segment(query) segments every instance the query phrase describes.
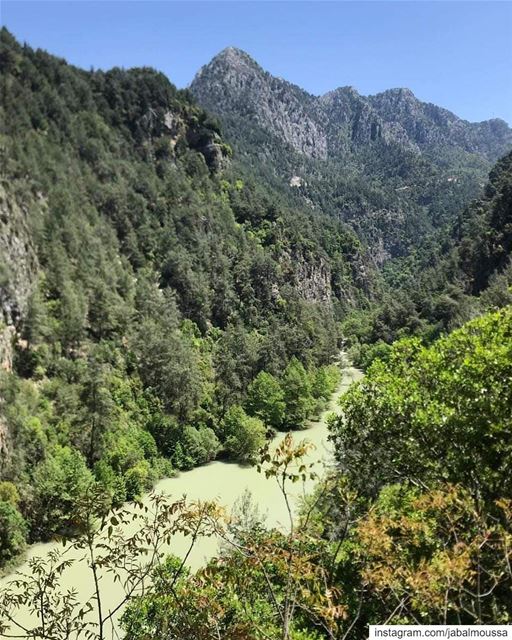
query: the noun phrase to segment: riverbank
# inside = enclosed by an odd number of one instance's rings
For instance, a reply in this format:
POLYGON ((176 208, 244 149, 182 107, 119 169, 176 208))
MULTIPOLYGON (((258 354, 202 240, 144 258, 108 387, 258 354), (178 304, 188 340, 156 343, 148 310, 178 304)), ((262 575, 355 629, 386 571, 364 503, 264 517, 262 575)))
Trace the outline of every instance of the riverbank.
MULTIPOLYGON (((251 493, 253 503, 265 520, 267 527, 288 528, 288 516, 282 495, 275 481, 267 479, 253 467, 221 461, 216 461, 159 481, 155 487, 155 491, 178 499, 185 495, 188 500, 215 500, 229 511, 247 490, 251 493)), ((306 439, 315 446, 305 458, 306 463, 317 463, 318 473, 322 464, 328 464, 332 455, 328 435, 327 419, 330 414, 341 412, 337 401, 353 381, 362 377, 362 372, 352 367, 348 366, 343 368, 341 380, 328 405, 317 421, 307 423, 309 428, 292 433, 293 440, 297 442, 306 439)), ((62 589, 75 588, 81 602, 91 597, 91 576, 87 561, 82 552, 74 550, 66 557, 74 562, 62 575, 62 589)), ((219 542, 215 537, 199 539, 188 557, 187 564, 192 571, 197 570, 218 552, 219 542)), ((114 607, 122 594, 122 587, 108 575, 102 576, 106 609, 114 607)), ((51 551, 62 547, 59 542, 35 544, 29 549, 25 563, 17 570, 25 572, 28 568, 28 560, 37 557, 48 558, 51 551)), ((297 508, 303 495, 313 489, 315 481, 309 480, 302 486, 299 482, 289 496, 293 509, 297 508)), ((190 543, 188 539, 175 536, 167 552, 183 557, 187 551, 190 543)), ((15 576, 11 573, 0 580, 0 588, 6 586, 15 576)), ((281 432, 274 438, 272 446, 277 446, 284 436, 281 432)), ((30 624, 30 615, 22 614, 22 623, 30 624)))

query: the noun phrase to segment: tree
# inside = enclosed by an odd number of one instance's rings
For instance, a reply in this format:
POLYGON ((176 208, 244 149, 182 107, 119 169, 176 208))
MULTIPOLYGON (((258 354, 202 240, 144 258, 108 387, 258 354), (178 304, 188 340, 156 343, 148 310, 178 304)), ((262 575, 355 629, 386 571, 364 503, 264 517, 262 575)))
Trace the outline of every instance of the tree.
POLYGON ((487 502, 512 495, 512 474, 508 473, 512 452, 509 434, 512 427, 512 386, 510 382, 512 374, 512 306, 476 319, 426 348, 418 339, 406 339, 395 344, 386 362, 375 361, 362 381, 352 387, 342 400, 343 413, 332 422, 331 426, 338 462, 355 487, 359 487, 364 494, 375 496, 384 484, 410 480, 420 486, 431 486, 437 482, 460 483, 471 491, 474 496, 487 502))
POLYGON ((12 502, 0 500, 0 567, 4 566, 5 564, 14 559, 23 552, 26 546, 28 530, 27 525, 22 515, 12 502))
POLYGON ((87 371, 81 391, 80 398, 85 409, 77 439, 90 467, 101 458, 105 445, 108 432, 112 427, 115 420, 115 405, 108 387, 108 379, 109 367, 103 364, 93 357, 88 363, 87 371))
POLYGON ((228 411, 225 416, 222 425, 222 429, 224 437, 224 447, 229 456, 237 460, 245 462, 252 462, 255 458, 258 452, 265 442, 266 432, 263 422, 258 418, 248 416, 243 409, 243 408, 237 405, 233 405, 228 411))
POLYGON ((183 429, 179 442, 182 448, 193 461, 194 466, 204 464, 214 459, 217 455, 221 447, 220 443, 213 430, 207 427, 202 427, 198 429, 187 424, 183 429))
POLYGON ((271 374, 261 371, 251 383, 248 388, 246 405, 248 413, 261 419, 267 425, 278 430, 282 425, 285 413, 286 405, 284 399, 284 393, 278 380, 271 374))
POLYGON ((65 350, 73 350, 77 348, 82 340, 84 335, 84 329, 87 310, 87 304, 83 293, 78 291, 68 283, 62 292, 59 302, 59 316, 60 322, 59 337, 65 350))
POLYGON ((48 452, 46 459, 37 466, 34 472, 33 483, 33 494, 29 511, 29 519, 32 539, 47 538, 55 534, 73 533, 74 527, 71 517, 76 505, 93 484, 93 474, 88 470, 83 457, 77 450, 57 445, 48 452))
POLYGON ((11 482, 7 481, 0 481, 0 501, 8 503, 14 506, 17 506, 20 500, 20 496, 15 484, 11 482))
POLYGON ((304 427, 304 424, 313 406, 310 381, 307 372, 301 362, 297 358, 292 358, 286 368, 282 378, 281 385, 283 390, 286 409, 284 421, 284 426, 289 429, 300 429, 304 427))
POLYGON ((334 365, 320 367, 311 371, 311 393, 314 398, 328 400, 332 394, 333 394, 340 379, 340 370, 338 366, 334 365))
POLYGON ((139 328, 135 346, 138 354, 138 363, 141 377, 146 385, 160 398, 165 408, 182 420, 186 420, 198 406, 203 394, 203 388, 204 382, 197 352, 191 343, 176 328, 167 333, 166 324, 147 319, 139 328))

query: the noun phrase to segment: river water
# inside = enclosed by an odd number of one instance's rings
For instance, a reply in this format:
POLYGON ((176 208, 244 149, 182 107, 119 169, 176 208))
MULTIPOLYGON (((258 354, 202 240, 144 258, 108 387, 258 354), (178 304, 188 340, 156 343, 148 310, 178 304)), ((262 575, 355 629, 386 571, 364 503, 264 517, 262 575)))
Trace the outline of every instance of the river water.
MULTIPOLYGON (((286 530, 289 526, 287 509, 282 495, 274 479, 267 479, 253 467, 218 461, 181 473, 176 477, 161 480, 155 487, 155 491, 178 499, 185 495, 188 500, 215 500, 229 511, 246 491, 250 492, 253 505, 265 519, 266 526, 279 527, 286 530)), ((316 462, 315 470, 321 475, 322 466, 330 463, 332 455, 328 437, 327 416, 331 413, 339 413, 338 400, 352 382, 360 378, 363 373, 352 367, 345 367, 340 385, 318 421, 310 422, 307 429, 293 433, 293 440, 297 442, 305 439, 315 445, 303 460, 307 463, 316 462)), ((66 557, 74 559, 74 563, 62 576, 63 589, 76 588, 80 602, 91 596, 91 573, 82 551, 74 551, 66 557)), ((193 571, 202 566, 218 552, 219 541, 213 537, 198 539, 186 562, 193 571)), ((105 575, 102 579, 104 610, 108 611, 120 601, 123 588, 105 575)), ((312 490, 315 481, 307 480, 304 484, 298 483, 292 486, 290 501, 294 509, 299 506, 302 496, 312 490)), ((60 547, 58 542, 31 545, 26 559, 37 557, 47 557, 51 550, 60 547)), ((188 551, 189 539, 176 537, 169 548, 169 552, 182 557, 188 551)), ((30 625, 31 618, 28 612, 20 612, 16 619, 24 625, 30 625)), ((4 588, 14 576, 9 575, 0 580, 0 589, 4 588)), ((282 439, 284 434, 278 434, 273 443, 275 447, 282 439)), ((26 562, 17 571, 28 571, 26 562)))

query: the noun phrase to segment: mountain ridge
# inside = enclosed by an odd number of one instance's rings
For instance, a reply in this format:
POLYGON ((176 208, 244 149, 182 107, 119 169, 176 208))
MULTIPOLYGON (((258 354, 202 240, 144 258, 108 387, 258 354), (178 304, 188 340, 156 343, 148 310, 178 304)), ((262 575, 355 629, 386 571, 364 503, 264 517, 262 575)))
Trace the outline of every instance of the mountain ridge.
MULTIPOLYGON (((265 102, 270 107, 277 105, 285 99, 291 106, 291 125, 286 126, 281 117, 273 126, 298 152, 314 157, 327 158, 340 149, 331 143, 331 154, 325 139, 337 132, 320 130, 332 123, 333 116, 338 118, 334 123, 335 127, 346 122, 347 115, 353 124, 357 115, 350 111, 350 106, 365 111, 365 116, 371 120, 370 127, 363 128, 363 134, 370 132, 370 142, 381 136, 387 141, 391 140, 417 149, 430 145, 445 142, 438 133, 434 136, 436 126, 447 135, 455 136, 455 142, 466 151, 481 153, 489 160, 494 161, 512 146, 512 130, 505 121, 499 118, 493 118, 478 122, 471 122, 462 118, 445 108, 418 99, 410 89, 405 87, 393 88, 366 96, 351 86, 340 86, 321 95, 314 95, 298 85, 273 75, 264 69, 247 52, 235 47, 227 47, 214 56, 211 61, 200 69, 190 85, 190 90, 204 106, 220 114, 226 112, 226 107, 235 106, 248 92, 256 90, 259 94, 253 101, 253 108, 250 114, 255 116, 255 108, 260 120, 270 127, 271 119, 265 117, 265 102), (238 100, 232 105, 223 103, 219 82, 236 92, 238 100), (296 115, 302 116, 306 130, 305 139, 299 141, 296 134, 291 131, 298 123, 296 115), (402 122, 395 117, 397 107, 403 117, 412 117, 413 121, 402 122), (333 112, 333 102, 344 108, 341 113, 333 112), (301 98, 304 104, 297 108, 296 100, 301 98), (258 112, 255 105, 264 107, 258 112), (311 140, 311 133, 317 140, 311 140), (314 120, 316 127, 309 121, 314 120)), ((361 136, 357 130, 354 138, 360 143, 368 140, 368 135, 361 136)))
POLYGON ((471 124, 444 108, 418 100, 410 89, 391 89, 365 98, 352 87, 340 87, 317 97, 286 80, 273 76, 241 49, 229 48, 222 51, 198 72, 189 89, 200 106, 219 118, 226 138, 236 151, 236 162, 259 174, 301 206, 306 205, 348 223, 369 249, 378 268, 390 259, 408 254, 452 224, 459 211, 479 196, 492 165, 512 147, 512 129, 503 121, 496 119, 471 124))

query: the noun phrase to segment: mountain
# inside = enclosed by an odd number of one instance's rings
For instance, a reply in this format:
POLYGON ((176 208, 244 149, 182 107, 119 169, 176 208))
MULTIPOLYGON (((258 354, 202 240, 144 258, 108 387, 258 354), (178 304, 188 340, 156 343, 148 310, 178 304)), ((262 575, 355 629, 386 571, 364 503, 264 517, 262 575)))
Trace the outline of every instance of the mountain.
POLYGON ((341 158, 348 152, 381 140, 389 144, 394 143, 417 152, 431 153, 443 147, 482 156, 493 163, 512 146, 512 131, 503 120, 495 119, 473 124, 438 106, 418 100, 409 89, 393 89, 368 97, 362 96, 352 87, 342 87, 317 97, 282 79, 274 77, 262 69, 246 52, 230 47, 221 52, 199 71, 189 87, 200 103, 211 112, 227 119, 244 118, 246 127, 260 127, 299 153, 312 158, 324 159, 341 158))
MULTIPOLYGON (((5 28, 0 32, 2 171, 0 189, 0 528, 10 532, 0 540, 0 565, 12 561, 26 542, 74 532, 72 513, 92 483, 99 483, 113 505, 134 498, 152 486, 156 478, 223 456, 249 461, 264 442, 267 429, 299 429, 325 402, 337 380, 330 364, 344 343, 364 365, 400 336, 418 335, 430 339, 486 307, 474 295, 487 295, 490 306, 507 299, 510 240, 510 158, 498 162, 483 195, 478 181, 491 160, 455 145, 437 164, 427 155, 439 144, 441 125, 426 140, 412 134, 405 115, 400 129, 383 115, 381 128, 371 126, 377 109, 351 89, 319 99, 266 74, 246 55, 231 49, 198 75, 193 91, 201 84, 232 107, 234 114, 219 121, 155 69, 83 71, 44 51, 21 46, 5 28), (470 192, 482 197, 467 207, 470 192)), ((482 135, 463 133, 464 144, 484 144, 482 135)))
POLYGON ((0 565, 13 559, 27 539, 33 541, 71 532, 73 509, 91 482, 98 482, 115 504, 142 494, 158 477, 223 456, 248 460, 265 440, 266 428, 247 397, 261 375, 283 399, 287 414, 267 427, 297 428, 322 405, 336 380, 330 363, 341 347, 340 320, 350 307, 367 305, 379 281, 357 236, 342 223, 306 206, 294 206, 255 175, 240 172, 216 120, 152 68, 85 72, 44 51, 20 45, 5 28, 0 33, 2 170, 0 197, 0 529, 12 532, 0 537, 0 565))
POLYGON ((459 211, 478 194, 493 163, 512 147, 512 131, 503 120, 491 120, 480 123, 470 123, 439 107, 419 101, 408 89, 394 89, 369 97, 362 96, 353 87, 342 87, 317 98, 283 79, 273 77, 242 51, 228 47, 198 72, 190 87, 199 104, 219 117, 227 138, 234 147, 242 161, 297 201, 349 223, 363 241, 367 243, 376 264, 381 265, 391 258, 407 255, 433 234, 451 224, 459 211))
POLYGON ((367 98, 346 87, 318 98, 263 71, 246 53, 228 48, 198 74, 191 90, 220 120, 153 68, 84 71, 46 52, 19 44, 5 28, 0 36, 0 567, 8 571, 32 541, 72 538, 62 556, 55 550, 0 595, 0 631, 33 637, 101 637, 127 602, 121 622, 129 638, 196 638, 367 638, 369 623, 510 623, 511 440, 512 310, 512 296, 512 152, 495 161, 510 145, 510 128, 498 120, 473 125, 400 89, 367 98), (261 462, 263 474, 278 483, 285 511, 292 518, 289 487, 317 476, 304 456, 309 444, 287 438, 270 451, 264 443, 274 432, 301 429, 327 406, 340 382, 339 354, 342 347, 367 370, 342 399, 341 414, 329 420, 335 458, 302 519, 288 530, 266 530, 246 494, 229 519, 216 505, 155 497, 148 509, 109 511, 140 497, 159 479, 221 457, 245 463, 261 462), (193 577, 179 558, 160 553, 175 533, 195 538, 219 532, 224 529, 221 555, 193 577), (91 573, 91 599, 83 601, 60 582, 72 549, 85 553, 91 573), (122 584, 120 606, 108 607, 99 587, 112 579, 122 584), (40 612, 35 621, 17 623, 18 612, 40 612))

